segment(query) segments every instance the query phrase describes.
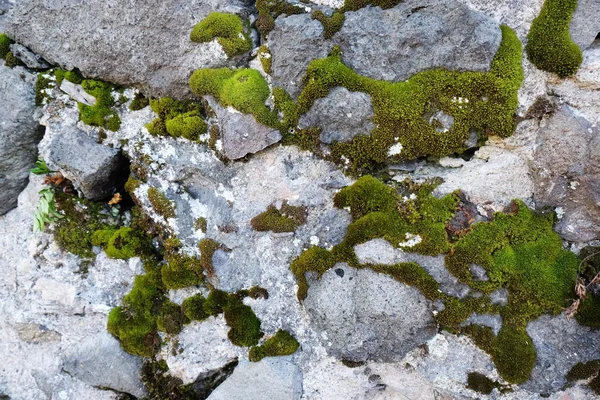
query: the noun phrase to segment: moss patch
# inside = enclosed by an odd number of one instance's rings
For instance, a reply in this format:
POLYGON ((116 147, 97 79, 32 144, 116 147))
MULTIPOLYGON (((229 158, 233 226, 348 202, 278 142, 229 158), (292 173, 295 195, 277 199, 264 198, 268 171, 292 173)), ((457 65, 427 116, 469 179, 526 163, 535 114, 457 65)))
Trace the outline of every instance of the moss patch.
POLYGON ((93 95, 96 99, 96 103, 93 107, 80 103, 78 105, 80 113, 80 117, 81 121, 89 125, 102 127, 112 131, 117 131, 120 127, 121 121, 116 111, 112 108, 115 104, 112 94, 113 86, 106 82, 95 80, 86 79, 81 82, 83 89, 89 94, 93 95))
POLYGON ((157 213, 165 218, 176 218, 175 209, 173 205, 160 190, 155 187, 150 187, 147 193, 149 202, 157 213))
POLYGON ((577 44, 571 40, 569 29, 572 16, 577 8, 577 0, 546 0, 539 15, 533 20, 528 37, 528 42, 526 48, 528 59, 540 69, 555 73, 561 77, 567 77, 575 74, 583 60, 583 55, 577 44))
POLYGON ((255 362, 259 361, 265 357, 281 356, 290 355, 296 352, 299 347, 298 341, 289 333, 283 330, 278 330, 274 336, 266 340, 264 344, 252 347, 249 353, 249 360, 255 362))
POLYGON ((245 29, 240 17, 234 14, 215 12, 211 12, 207 17, 195 26, 190 35, 190 39, 194 42, 202 43, 211 41, 216 38, 229 58, 236 55, 244 53, 252 49, 252 41, 245 29))
POLYGON ((7 56, 10 52, 10 45, 12 42, 10 38, 4 33, 0 33, 0 59, 4 59, 5 60, 7 56))
POLYGON ((207 238, 201 240, 198 245, 200 252, 200 264, 205 272, 206 272, 207 276, 212 277, 215 273, 212 260, 215 251, 219 249, 223 249, 223 246, 219 243, 212 239, 207 238))
POLYGON ((296 5, 293 5, 283 0, 257 0, 255 4, 258 12, 258 16, 255 24, 257 29, 263 38, 264 39, 269 32, 274 29, 275 25, 274 19, 281 15, 288 15, 301 14, 305 12, 304 8, 296 5))
POLYGON ((183 325, 190 322, 190 321, 182 311, 180 306, 168 300, 163 303, 159 314, 156 321, 158 329, 170 335, 175 335, 179 333, 183 327, 183 325))
POLYGON ((285 200, 279 210, 274 205, 270 205, 265 212, 262 213, 253 218, 250 222, 253 229, 257 231, 272 231, 277 233, 284 232, 294 232, 296 228, 306 222, 306 207, 296 206, 291 206, 285 200))
POLYGON ((119 259, 128 259, 134 257, 148 255, 151 251, 151 245, 147 236, 142 232, 132 227, 124 227, 117 229, 107 229, 95 231, 92 237, 92 244, 103 247, 108 257, 119 259))
POLYGON ((148 106, 150 103, 149 99, 145 97, 142 93, 139 92, 135 94, 134 98, 128 108, 132 111, 137 111, 142 109, 148 106))
POLYGON ((202 321, 210 315, 204 311, 204 304, 206 299, 201 294, 197 294, 184 300, 181 306, 183 312, 188 319, 192 321, 202 321))
POLYGON ((467 388, 483 394, 489 394, 496 388, 500 385, 484 375, 480 373, 474 372, 469 372, 467 379, 467 388))
POLYGON ((272 73, 272 56, 270 50, 268 46, 263 44, 259 48, 258 52, 258 56, 262 66, 265 73, 270 74, 272 73))
POLYGON ((324 38, 329 39, 342 28, 342 26, 345 20, 345 15, 339 12, 335 12, 329 17, 324 14, 321 10, 316 10, 311 14, 312 19, 317 20, 322 24, 324 31, 324 38))
POLYGON ((49 98, 48 94, 44 91, 53 87, 53 83, 49 77, 44 73, 38 73, 35 86, 35 94, 36 92, 35 102, 36 106, 43 106, 45 101, 45 100, 49 98))
POLYGON ((168 259, 168 263, 162 266, 161 270, 162 280, 165 287, 169 289, 179 289, 198 285, 203 282, 202 268, 200 262, 197 258, 178 254, 173 254, 168 259))
POLYGON ((194 223, 194 228, 195 230, 199 230, 203 232, 206 232, 207 230, 207 219, 203 217, 198 217, 194 223))
POLYGON ((182 137, 194 141, 199 141, 201 136, 207 132, 207 125, 203 118, 203 108, 200 103, 194 102, 189 102, 179 101, 167 97, 156 100, 154 99, 150 100, 151 109, 159 116, 146 126, 150 134, 157 136, 170 136, 175 138, 182 137))

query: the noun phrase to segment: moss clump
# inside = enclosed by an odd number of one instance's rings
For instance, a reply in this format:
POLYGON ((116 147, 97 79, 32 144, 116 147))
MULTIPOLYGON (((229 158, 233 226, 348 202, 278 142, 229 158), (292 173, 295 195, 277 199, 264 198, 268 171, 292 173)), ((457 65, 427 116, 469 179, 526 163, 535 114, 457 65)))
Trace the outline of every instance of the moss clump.
POLYGON ((342 12, 349 11, 355 11, 370 5, 374 7, 378 6, 384 9, 388 9, 394 7, 404 0, 345 0, 343 5, 341 9, 342 12))
POLYGON ((198 285, 203 281, 202 271, 200 262, 197 258, 178 254, 172 254, 168 260, 168 264, 163 265, 161 269, 162 281, 165 287, 169 289, 178 289, 198 285))
POLYGON ((284 232, 294 232, 296 228, 306 222, 306 207, 298 206, 290 206, 287 202, 283 202, 281 209, 277 209, 274 205, 270 205, 265 212, 262 213, 253 218, 250 222, 253 229, 257 231, 272 231, 277 233, 284 232))
POLYGON ((20 60, 16 58, 12 52, 10 52, 6 55, 5 60, 5 66, 11 68, 13 68, 20 64, 20 60))
POLYGON ((194 223, 194 228, 195 230, 199 230, 203 232, 206 232, 207 230, 207 219, 203 217, 198 217, 194 223))
MULTIPOLYGON (((517 92, 523 79, 521 43, 514 32, 508 26, 502 26, 503 40, 488 72, 456 72, 439 69, 426 71, 416 74, 406 81, 395 83, 375 80, 358 74, 341 62, 340 48, 334 48, 330 56, 310 63, 304 80, 305 86, 295 108, 289 106, 289 101, 279 95, 277 108, 292 110, 294 115, 285 115, 286 143, 294 143, 296 138, 305 146, 312 140, 290 133, 297 125, 297 118, 310 110, 315 100, 326 96, 331 88, 341 86, 351 91, 357 91, 369 94, 373 100, 374 114, 373 121, 376 126, 369 136, 359 135, 350 142, 337 142, 332 145, 330 159, 348 167, 350 171, 357 174, 387 163, 430 155, 437 156, 464 152, 465 142, 473 129, 485 135, 511 136, 515 128, 514 114, 518 105, 517 92), (440 133, 424 117, 437 109, 453 116, 454 124, 448 132, 440 133)), ((319 146, 310 149, 319 154, 319 146)), ((311 141, 318 144, 318 136, 311 141)))
POLYGON ((135 191, 141 184, 141 182, 130 175, 124 186, 125 191, 133 198, 135 198, 135 191))
POLYGON ((226 68, 219 69, 203 69, 195 71, 190 80, 190 85, 192 89, 198 96, 211 95, 217 99, 224 106, 231 106, 243 113, 253 115, 257 121, 267 126, 278 128, 279 124, 276 114, 270 111, 265 104, 270 94, 269 86, 258 70, 244 68, 233 70, 226 68))
MULTIPOLYGON (((81 73, 78 69, 75 69, 71 71, 65 71, 64 74, 64 79, 65 79, 70 82, 77 84, 82 84, 82 83, 85 79, 81 73)), ((58 75, 57 77, 57 83, 58 81, 58 75)), ((62 83, 62 78, 61 81, 62 83)))
POLYGON ((397 207, 397 198, 393 189, 389 186, 384 184, 376 178, 367 175, 361 178, 351 186, 344 188, 334 196, 334 205, 339 208, 349 207, 353 219, 358 219, 372 212, 380 212, 387 213, 394 212, 397 207))
POLYGON ((254 286, 249 289, 248 290, 248 296, 253 299, 257 299, 261 298, 264 299, 268 299, 269 297, 268 291, 266 289, 259 286, 254 286))
POLYGON ((575 317, 578 323, 582 325, 591 327, 596 328, 600 328, 600 295, 588 294, 581 302, 575 317))
POLYGON ((337 260, 333 254, 325 249, 314 246, 305 251, 297 258, 292 262, 290 267, 297 280, 298 286, 297 296, 299 300, 303 300, 306 296, 308 289, 308 283, 305 274, 310 271, 315 272, 319 278, 328 270, 334 266, 337 260))
POLYGON ((473 372, 469 372, 467 379, 467 388, 483 394, 489 394, 496 388, 501 386, 481 373, 473 372))
POLYGON ((575 74, 583 60, 583 55, 577 44, 571 40, 569 29, 572 16, 577 8, 578 0, 546 0, 539 15, 533 20, 528 36, 528 41, 526 48, 528 59, 540 69, 555 73, 561 77, 567 77, 575 74))
POLYGON ((329 18, 320 10, 316 10, 311 15, 312 19, 317 20, 323 25, 324 33, 324 38, 329 39, 342 28, 342 26, 345 20, 345 14, 338 12, 334 12, 329 18))
POLYGON ((184 102, 175 100, 171 98, 162 98, 157 100, 151 99, 150 103, 152 110, 159 116, 146 126, 150 134, 157 136, 161 136, 182 137, 194 141, 199 141, 201 135, 207 133, 207 124, 202 118, 202 114, 203 110, 201 104, 194 102, 184 102))
POLYGON ((166 218, 176 218, 175 209, 173 205, 160 190, 155 187, 150 187, 147 192, 149 202, 157 213, 162 216, 166 218))
POLYGON ((259 47, 258 54, 258 56, 262 66, 265 73, 270 74, 272 73, 272 56, 269 47, 264 44, 259 47))
MULTIPOLYGON (((96 104, 92 106, 80 103, 78 105, 80 113, 80 120, 89 125, 102 127, 112 131, 117 131, 120 127, 121 121, 117 113, 112 107, 114 106, 114 100, 111 93, 113 88, 111 84, 102 81, 86 79, 81 82, 83 89, 89 94, 93 95, 96 99, 96 104)), ((65 73, 65 78, 68 76, 65 73)))
POLYGON ((109 314, 107 328, 110 333, 119 339, 124 350, 132 354, 144 357, 152 357, 158 350, 160 346, 160 339, 157 333, 156 317, 159 313, 165 300, 164 294, 161 288, 160 283, 153 274, 136 276, 133 288, 123 299, 123 306, 113 308, 109 314))
POLYGON ((168 300, 163 303, 159 314, 156 320, 157 326, 158 329, 168 334, 174 335, 179 333, 183 327, 183 325, 189 323, 190 321, 182 311, 181 306, 180 306, 168 300))
POLYGON ((569 382, 573 382, 579 380, 583 380, 588 379, 595 375, 600 373, 600 359, 598 359, 583 363, 579 362, 572 367, 568 373, 566 378, 569 382))
POLYGON ((130 111, 137 111, 142 109, 148 106, 150 103, 149 99, 145 97, 142 93, 138 92, 139 93, 136 93, 129 107, 130 111))
POLYGON ((182 303, 181 307, 183 312, 188 319, 192 321, 203 321, 210 315, 204 311, 204 304, 206 300, 200 293, 185 299, 182 303))
POLYGON ((305 11, 302 7, 290 4, 284 0, 257 0, 255 4, 258 12, 258 17, 255 23, 257 29, 263 38, 264 39, 269 32, 274 29, 275 25, 274 19, 281 15, 291 15, 304 13, 305 11))
POLYGON ((212 260, 214 252, 219 249, 224 248, 221 244, 212 239, 207 238, 201 240, 198 245, 200 252, 200 264, 205 272, 206 272, 207 276, 212 277, 215 273, 212 260))
POLYGON ((194 42, 202 43, 211 41, 216 38, 229 58, 236 55, 244 53, 252 49, 252 40, 245 30, 241 18, 234 14, 215 12, 211 12, 208 16, 194 27, 190 35, 190 39, 194 42))
POLYGON ((10 38, 4 33, 0 33, 0 59, 4 59, 5 60, 7 56, 10 52, 10 45, 12 42, 10 38))
POLYGON ((251 308, 243 303, 236 295, 229 295, 227 305, 223 307, 224 316, 227 324, 230 328, 228 333, 228 337, 232 344, 242 347, 249 347, 257 344, 263 334, 260 329, 261 322, 256 316, 251 308))
POLYGON ((104 229, 94 232, 91 241, 93 245, 102 246, 108 257, 119 259, 128 259, 134 257, 148 255, 151 251, 151 245, 147 236, 139 230, 132 227, 124 227, 117 229, 104 229))
POLYGON ((212 316, 216 316, 222 313, 224 308, 228 304, 229 298, 229 293, 219 290, 211 290, 206 299, 203 305, 204 312, 208 315, 212 316))
POLYGON ((266 340, 264 344, 252 347, 249 353, 249 357, 250 361, 257 362, 265 357, 269 357, 290 355, 296 352, 299 347, 298 341, 289 333, 283 330, 278 330, 274 336, 266 340))

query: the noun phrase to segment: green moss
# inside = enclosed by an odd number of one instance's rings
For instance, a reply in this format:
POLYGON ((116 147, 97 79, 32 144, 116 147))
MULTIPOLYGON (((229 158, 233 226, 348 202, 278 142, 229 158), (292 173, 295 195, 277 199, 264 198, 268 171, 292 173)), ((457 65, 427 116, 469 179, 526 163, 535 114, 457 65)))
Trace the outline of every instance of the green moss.
POLYGON ((265 343, 259 346, 252 347, 249 353, 249 360, 255 362, 259 361, 265 357, 269 357, 290 355, 296 352, 299 347, 298 341, 289 333, 283 330, 278 330, 274 336, 266 340, 265 343))
POLYGON ((483 394, 490 394, 495 388, 499 387, 499 384, 480 373, 474 372, 469 372, 467 379, 467 388, 483 394))
POLYGON ((579 308, 575 316, 578 323, 582 325, 591 327, 596 328, 600 328, 600 295, 595 295, 589 294, 586 298, 581 301, 579 308))
POLYGON ((228 303, 229 299, 229 293, 219 290, 211 290, 206 299, 203 305, 204 313, 211 316, 216 316, 222 313, 224 309, 228 303))
MULTIPOLYGON (((96 103, 93 107, 82 103, 78 104, 81 121, 89 125, 103 127, 112 131, 117 131, 120 127, 121 121, 116 111, 112 108, 114 105, 114 100, 111 94, 113 87, 110 83, 94 80, 86 79, 81 82, 83 89, 89 94, 93 95, 96 99, 96 103)), ((66 80, 69 73, 65 73, 66 80)))
POLYGON ((147 192, 149 202, 157 213, 162 216, 166 218, 175 218, 176 216, 175 209, 173 205, 160 190, 155 187, 150 187, 147 192))
POLYGON ((194 228, 195 230, 199 230, 203 232, 206 232, 207 230, 207 219, 203 217, 198 217, 200 218, 197 218, 194 224, 194 228))
POLYGON ((10 38, 4 33, 0 33, 0 59, 6 59, 7 56, 10 52, 10 45, 12 42, 10 38))
POLYGON ((229 58, 236 55, 244 53, 252 49, 252 40, 244 28, 242 21, 239 16, 234 14, 215 12, 211 12, 207 17, 196 25, 192 31, 190 37, 191 41, 200 43, 212 41, 215 37, 218 41, 229 58))
POLYGON ((388 9, 394 7, 404 0, 345 0, 342 8, 341 9, 342 12, 349 11, 355 11, 370 5, 374 7, 378 6, 384 9, 388 9))
POLYGON ((277 209, 274 205, 270 205, 265 212, 262 213, 253 218, 250 222, 253 229, 257 231, 272 231, 277 233, 284 232, 294 232, 298 227, 306 222, 306 207, 298 206, 290 206, 286 201, 281 205, 281 209, 277 209))
POLYGON ((127 259, 138 256, 142 256, 150 252, 151 245, 148 238, 140 231, 131 227, 123 227, 114 231, 102 231, 94 233, 94 244, 101 245, 103 240, 105 240, 109 233, 113 233, 112 234, 105 245, 105 251, 108 257, 119 259, 127 259))
POLYGON ((156 316, 160 311, 165 300, 164 294, 155 278, 149 274, 136 276, 133 288, 123 299, 123 306, 113 308, 109 314, 107 328, 110 333, 119 339, 124 350, 132 354, 144 357, 152 357, 160 347, 160 339, 157 333, 156 316))
POLYGON ((135 191, 141 184, 141 182, 133 177, 134 176, 130 175, 124 186, 124 188, 127 192, 133 199, 135 196, 135 191))
POLYGON ((261 298, 264 299, 268 299, 269 297, 268 291, 266 289, 259 286, 254 286, 249 289, 248 290, 248 296, 253 299, 257 299, 261 298))
POLYGON ((258 52, 258 56, 262 66, 265 73, 270 74, 272 73, 272 56, 269 47, 264 44, 259 47, 258 52))
POLYGON ((198 141, 201 135, 205 134, 207 131, 207 125, 198 112, 194 111, 179 115, 171 119, 166 121, 166 131, 173 137, 182 137, 194 141, 198 141))
POLYGON ((532 340, 529 336, 524 328, 513 328, 505 324, 500 330, 498 334, 492 355, 492 358, 501 376, 510 383, 522 383, 529 379, 531 371, 535 363, 536 357, 536 351, 532 340))
POLYGON ((226 322, 230 329, 228 333, 228 337, 232 344, 242 347, 249 347, 257 344, 263 334, 260 329, 261 322, 256 316, 251 308, 243 303, 237 296, 230 295, 227 304, 223 309, 226 322))
POLYGON ((5 64, 4 64, 6 67, 13 68, 20 64, 20 60, 17 59, 12 52, 10 52, 6 54, 5 60, 5 64))
POLYGON ((190 80, 190 85, 192 89, 198 96, 211 95, 217 99, 222 106, 231 106, 243 113, 254 115, 257 121, 265 125, 276 128, 280 127, 277 116, 266 107, 265 103, 270 94, 269 86, 258 70, 244 68, 233 70, 226 68, 219 69, 203 69, 195 71, 190 80))
POLYGON ((210 315, 204 311, 204 304, 206 300, 200 293, 185 299, 182 303, 181 307, 183 312, 188 319, 192 321, 203 321, 210 315))
POLYGON ((213 239, 205 238, 200 241, 198 245, 200 252, 200 263, 207 276, 212 277, 215 273, 212 260, 214 252, 222 247, 222 245, 214 240, 213 239))
POLYGON ((359 179, 352 185, 344 188, 335 195, 334 200, 334 205, 339 208, 349 207, 353 219, 355 220, 360 218, 371 212, 380 212, 387 213, 394 212, 397 208, 397 198, 393 189, 372 176, 367 175, 359 179))
MULTIPOLYGON (((311 62, 307 69, 304 88, 294 109, 283 102, 287 109, 294 111, 294 115, 285 115, 287 130, 297 125, 295 118, 309 111, 315 100, 326 96, 331 88, 341 86, 351 91, 365 92, 372 97, 374 110, 373 121, 376 127, 369 136, 359 135, 350 142, 337 142, 332 145, 330 159, 345 166, 347 159, 350 172, 357 174, 377 167, 382 164, 425 156, 441 156, 453 153, 462 153, 472 130, 481 131, 483 136, 496 135, 504 138, 513 134, 515 127, 514 114, 518 105, 517 92, 523 79, 523 72, 521 64, 522 46, 515 33, 508 26, 502 26, 503 39, 488 73, 474 72, 459 72, 436 69, 418 73, 406 81, 394 83, 375 80, 358 74, 342 63, 339 48, 335 48, 329 57, 311 62), (454 125, 448 132, 440 133, 424 118, 437 109, 454 116, 454 125), (402 147, 400 154, 390 153, 390 148, 399 143, 402 147), (469 100, 459 102, 459 98, 469 100)), ((295 136, 287 132, 287 143, 293 143, 295 136)), ((297 137, 305 145, 311 141, 306 138, 297 137)), ((320 152, 316 146, 313 151, 320 152)), ((317 137, 312 143, 318 143, 317 137)))
POLYGON ((305 12, 304 8, 296 5, 293 5, 283 0, 257 0, 255 4, 258 12, 258 16, 255 24, 257 29, 263 38, 263 40, 266 36, 275 26, 274 19, 283 14, 288 15, 301 14, 305 12))
MULTIPOLYGON (((399 263, 401 264, 389 265, 369 265, 368 267, 376 272, 384 273, 391 276, 395 279, 408 285, 417 287, 427 299, 434 300, 439 297, 439 284, 419 265, 415 263, 399 263)), ((449 308, 447 304, 446 311, 449 308)))
POLYGON ((150 103, 149 99, 144 96, 141 92, 137 92, 134 97, 129 107, 130 111, 137 111, 142 109, 148 106, 150 103))
POLYGON ((583 363, 579 362, 572 367, 568 373, 566 378, 569 382, 573 382, 579 380, 583 380, 588 379, 597 374, 600 373, 600 359, 598 359, 583 363))
MULTIPOLYGON (((75 69, 71 71, 65 71, 63 76, 62 78, 65 79, 70 82, 77 84, 81 84, 85 79, 81 73, 78 69, 75 69)), ((58 80, 58 75, 57 77, 57 82, 58 80)), ((60 80, 62 83, 62 79, 60 80)))
POLYGON ((168 259, 168 264, 162 266, 161 272, 163 285, 169 289, 178 289, 198 285, 203 282, 202 270, 200 262, 197 258, 178 254, 173 254, 168 259))
POLYGON ((546 0, 539 15, 533 20, 528 37, 528 42, 526 48, 528 59, 540 69, 555 73, 561 77, 567 77, 575 74, 583 60, 583 55, 577 44, 571 40, 569 29, 572 16, 577 8, 578 0, 546 0))
POLYGON ((38 73, 36 81, 35 90, 36 95, 35 102, 36 106, 44 106, 44 100, 49 97, 44 91, 52 87, 52 82, 50 78, 45 75, 47 74, 42 73, 38 73))
POLYGON ((299 300, 303 300, 306 296, 308 289, 308 283, 305 274, 310 271, 317 273, 319 278, 328 270, 334 266, 336 262, 336 258, 332 253, 322 248, 314 246, 308 249, 292 262, 290 267, 297 280, 298 286, 297 296, 299 300))
POLYGON ((202 107, 199 103, 178 101, 168 97, 157 100, 153 99, 149 101, 152 109, 159 116, 146 126, 150 134, 157 136, 183 137, 189 140, 198 141, 200 136, 207 132, 207 124, 202 118, 202 107))
POLYGON ((324 33, 324 38, 329 39, 342 28, 342 26, 345 20, 345 15, 339 12, 335 12, 329 17, 324 14, 321 10, 316 10, 311 14, 312 19, 317 20, 323 25, 324 33))
POLYGON ((181 307, 177 304, 167 300, 162 304, 159 315, 156 320, 157 328, 166 333, 171 335, 175 335, 179 333, 183 327, 184 324, 189 323, 189 320, 182 311, 181 307))

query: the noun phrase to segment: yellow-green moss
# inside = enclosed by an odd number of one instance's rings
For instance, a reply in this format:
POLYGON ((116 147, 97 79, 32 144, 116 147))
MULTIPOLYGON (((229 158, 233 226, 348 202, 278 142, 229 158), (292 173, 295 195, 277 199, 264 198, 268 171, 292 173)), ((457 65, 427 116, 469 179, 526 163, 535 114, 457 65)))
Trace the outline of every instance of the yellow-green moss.
POLYGON ((162 305, 156 321, 157 327, 159 330, 171 335, 175 335, 179 333, 183 327, 183 325, 189 323, 190 321, 182 311, 181 307, 177 304, 167 300, 162 305))
POLYGON ((154 99, 150 100, 151 109, 159 116, 146 126, 150 134, 157 136, 183 137, 189 140, 198 141, 200 136, 207 132, 207 125, 202 116, 203 109, 200 103, 179 101, 167 97, 159 99, 154 99))
POLYGON ((198 217, 194 223, 194 229, 199 230, 203 232, 206 232, 207 230, 207 219, 203 217, 198 217))
POLYGON ((244 53, 252 49, 252 40, 244 28, 242 21, 238 15, 218 12, 211 12, 207 17, 195 26, 190 35, 190 39, 194 42, 202 43, 211 41, 216 38, 229 58, 236 55, 244 53))
POLYGON ((380 6, 383 9, 388 9, 394 7, 404 0, 345 0, 344 4, 340 10, 343 12, 348 11, 355 11, 370 5, 374 7, 380 6))
POLYGON ((4 33, 0 33, 0 59, 4 59, 5 60, 7 56, 10 52, 10 45, 12 42, 10 38, 4 33))
POLYGON ((289 3, 284 0, 257 0, 255 4, 258 14, 255 24, 257 29, 263 38, 264 39, 269 32, 274 29, 275 25, 274 19, 283 14, 288 15, 301 14, 305 12, 304 8, 289 3))
POLYGON ((306 207, 298 206, 290 206, 287 202, 283 202, 281 208, 277 209, 274 205, 270 205, 265 212, 262 213, 253 218, 250 222, 253 229, 257 231, 272 231, 277 233, 284 232, 294 232, 298 227, 306 222, 306 207))
POLYGON ((141 92, 137 92, 139 93, 136 93, 129 107, 130 111, 137 111, 142 109, 148 106, 150 103, 149 99, 144 96, 141 92))
POLYGON ((130 227, 123 227, 118 229, 102 229, 94 232, 92 238, 92 244, 103 247, 108 257, 119 259, 127 259, 138 256, 143 256, 151 252, 151 245, 148 237, 137 229, 130 227))
POLYGON ((168 257, 168 263, 162 266, 161 272, 163 285, 169 289, 179 289, 191 286, 199 285, 203 281, 202 268, 199 260, 194 257, 177 254, 174 254, 168 257))
POLYGON ((124 186, 124 188, 127 192, 133 199, 135 196, 135 191, 141 184, 141 182, 133 177, 134 176, 130 175, 124 186))
MULTIPOLYGON (((78 103, 81 121, 89 125, 103 127, 112 131, 117 131, 120 127, 121 121, 116 111, 112 108, 114 105, 114 100, 111 93, 113 89, 112 85, 106 82, 95 80, 86 79, 81 82, 83 89, 89 94, 93 95, 96 99, 96 103, 93 107, 82 103, 78 103)), ((65 80, 68 74, 67 72, 65 76, 65 80)))
POLYGON ((264 44, 259 47, 258 52, 258 56, 262 66, 265 73, 270 74, 272 73, 272 56, 269 47, 264 44))
POLYGON ((12 52, 10 52, 6 54, 4 66, 11 68, 17 67, 15 66, 20 65, 20 60, 16 58, 12 52))
POLYGON ((224 308, 227 304, 229 300, 229 293, 219 290, 211 290, 205 300, 203 304, 203 309, 206 314, 212 316, 216 316, 222 313, 224 308))
POLYGON ((182 303, 181 307, 183 312, 188 319, 194 321, 200 321, 204 320, 210 315, 204 311, 204 304, 206 300, 201 294, 196 294, 196 295, 186 298, 182 303))
POLYGON ((345 15, 340 12, 335 12, 329 17, 324 14, 321 10, 316 10, 311 14, 312 19, 317 20, 322 24, 324 31, 324 38, 329 39, 342 28, 342 26, 345 20, 345 15))
MULTIPOLYGON (((329 57, 311 62, 307 69, 304 88, 298 99, 296 108, 289 107, 289 101, 280 95, 275 99, 285 104, 276 104, 276 108, 292 110, 295 115, 286 115, 286 141, 293 143, 296 136, 305 145, 311 141, 291 134, 298 123, 296 118, 309 111, 315 100, 326 96, 331 88, 341 86, 351 91, 358 91, 368 93, 373 100, 375 129, 369 135, 359 135, 350 142, 336 142, 331 147, 331 160, 344 165, 348 159, 350 172, 358 173, 387 163, 430 155, 441 156, 464 151, 472 130, 480 131, 484 135, 511 136, 515 129, 514 114, 518 105, 517 92, 523 79, 523 72, 521 63, 522 46, 515 33, 508 26, 502 26, 503 40, 488 72, 457 72, 438 69, 421 72, 402 82, 395 83, 375 80, 358 74, 341 62, 340 48, 335 48, 329 57), (433 110, 440 110, 454 116, 454 123, 449 132, 440 133, 423 117, 433 110), (399 155, 389 154, 389 149, 397 143, 403 146, 399 155)), ((313 151, 320 152, 316 146, 313 151)), ((312 142, 318 145, 318 140, 312 142)))
POLYGON ((581 49, 571 40, 569 28, 573 13, 577 8, 578 0, 546 0, 539 14, 532 23, 528 36, 528 42, 526 48, 528 59, 540 69, 555 73, 561 77, 567 77, 575 74, 583 60, 581 49))
POLYGON ((290 355, 296 352, 299 347, 298 341, 289 333, 283 330, 278 330, 274 336, 268 339, 261 346, 255 346, 250 349, 249 356, 250 361, 257 362, 265 357, 269 357, 290 355))
POLYGON ((222 248, 222 245, 214 240, 213 239, 205 238, 200 241, 198 245, 200 252, 200 264, 205 272, 206 272, 207 276, 212 277, 215 273, 212 260, 215 251, 222 248))
POLYGON ((166 218, 176 218, 175 208, 173 205, 160 190, 155 187, 150 187, 147 192, 149 202, 157 213, 162 216, 166 218))

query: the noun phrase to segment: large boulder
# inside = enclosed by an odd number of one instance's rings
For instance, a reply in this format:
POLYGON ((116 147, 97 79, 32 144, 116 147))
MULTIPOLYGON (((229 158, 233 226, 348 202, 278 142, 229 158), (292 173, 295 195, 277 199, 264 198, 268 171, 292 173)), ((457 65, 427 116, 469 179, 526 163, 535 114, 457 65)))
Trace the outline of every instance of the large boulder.
POLYGON ((571 39, 583 50, 589 47, 593 43, 600 31, 600 20, 597 15, 600 15, 600 2, 597 0, 578 0, 577 5, 577 9, 573 15, 569 30, 570 31, 571 39))
POLYGON ((340 262, 327 272, 318 280, 311 284, 304 305, 311 318, 314 328, 321 333, 322 342, 329 354, 344 359, 357 362, 371 360, 387 362, 399 361, 406 353, 429 340, 436 332, 437 326, 434 322, 429 303, 418 289, 406 285, 384 274, 380 274, 367 269, 358 270, 340 262))
POLYGON ((4 214, 13 208, 17 206, 17 198, 19 194, 27 185, 30 168, 34 166, 37 155, 37 145, 43 133, 38 129, 39 125, 34 119, 35 105, 35 94, 33 88, 33 77, 25 71, 7 68, 0 64, 0 185, 2 189, 0 196, 0 215, 4 214))
POLYGON ((354 12, 347 12, 345 21, 340 31, 333 36, 333 40, 341 46, 343 62, 359 74, 376 79, 398 82, 402 81, 419 72, 435 68, 443 68, 460 71, 488 71, 502 39, 501 31, 497 22, 487 16, 453 0, 410 0, 402 2, 394 8, 383 10, 378 7, 366 7, 354 12))
POLYGON ((209 67, 220 67, 228 64, 227 57, 217 42, 195 43, 190 41, 189 36, 195 24, 202 20, 212 11, 245 14, 244 2, 240 0, 228 0, 192 1, 170 0, 161 1, 159 6, 154 2, 139 0, 124 2, 117 0, 24 0, 17 3, 11 13, 6 28, 7 33, 16 41, 26 46, 50 62, 67 69, 77 68, 86 76, 99 78, 125 86, 137 86, 153 96, 183 97, 189 95, 188 80, 194 69, 209 67))

